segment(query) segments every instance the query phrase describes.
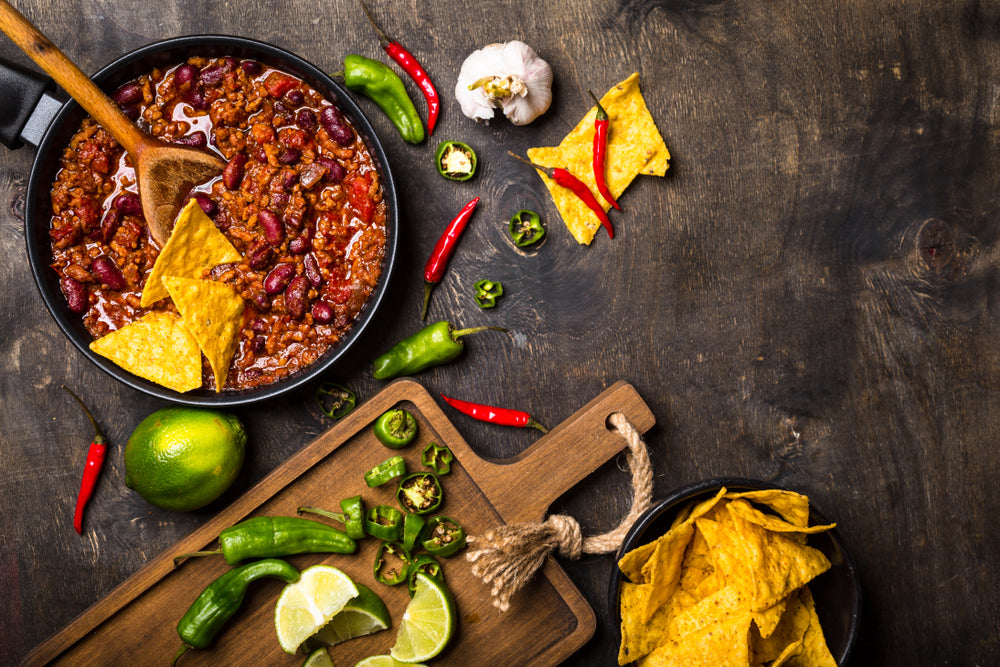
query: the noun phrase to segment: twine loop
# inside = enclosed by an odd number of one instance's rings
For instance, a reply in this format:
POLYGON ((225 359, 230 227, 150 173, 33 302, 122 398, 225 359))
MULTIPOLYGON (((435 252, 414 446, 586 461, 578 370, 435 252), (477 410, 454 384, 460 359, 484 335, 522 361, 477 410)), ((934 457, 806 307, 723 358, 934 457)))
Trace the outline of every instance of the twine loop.
POLYGON ((628 531, 639 517, 650 507, 652 495, 652 470, 647 449, 639 433, 622 413, 613 413, 609 418, 614 428, 613 432, 624 438, 628 446, 626 457, 632 476, 633 501, 630 510, 617 527, 604 534, 583 538, 581 526, 573 517, 562 514, 550 515, 542 522, 501 525, 482 536, 469 537, 470 548, 465 558, 473 563, 472 574, 491 587, 492 604, 502 611, 509 609, 511 597, 526 584, 544 562, 545 558, 554 552, 565 558, 578 559, 583 554, 599 554, 617 551, 628 531))

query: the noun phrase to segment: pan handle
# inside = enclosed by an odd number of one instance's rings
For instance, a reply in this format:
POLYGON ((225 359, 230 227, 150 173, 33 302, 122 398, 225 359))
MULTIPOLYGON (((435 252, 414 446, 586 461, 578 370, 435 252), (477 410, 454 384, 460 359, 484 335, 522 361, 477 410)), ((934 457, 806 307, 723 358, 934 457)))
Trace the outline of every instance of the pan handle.
POLYGON ((51 121, 63 103, 51 95, 48 91, 52 86, 52 80, 5 60, 0 59, 0 88, 3 92, 4 99, 0 107, 0 141, 9 148, 15 149, 26 143, 37 146, 51 121))

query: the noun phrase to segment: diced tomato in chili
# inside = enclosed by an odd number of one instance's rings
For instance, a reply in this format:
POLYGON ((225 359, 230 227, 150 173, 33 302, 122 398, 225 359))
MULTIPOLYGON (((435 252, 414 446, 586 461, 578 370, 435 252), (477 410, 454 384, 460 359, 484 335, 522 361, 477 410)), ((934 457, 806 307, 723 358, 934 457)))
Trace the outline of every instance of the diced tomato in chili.
POLYGON ((373 216, 374 210, 374 203, 371 198, 370 193, 370 185, 368 179, 362 175, 352 180, 349 195, 349 201, 351 206, 357 214, 359 219, 365 224, 369 224, 373 216))
POLYGON ((110 168, 110 164, 108 156, 104 151, 103 147, 92 141, 87 141, 80 146, 78 150, 78 156, 81 162, 89 164, 96 172, 103 174, 107 174, 110 168))
POLYGON ((271 72, 264 81, 264 86, 270 96, 276 98, 280 98, 287 92, 298 85, 298 81, 294 78, 285 74, 278 72, 271 72))

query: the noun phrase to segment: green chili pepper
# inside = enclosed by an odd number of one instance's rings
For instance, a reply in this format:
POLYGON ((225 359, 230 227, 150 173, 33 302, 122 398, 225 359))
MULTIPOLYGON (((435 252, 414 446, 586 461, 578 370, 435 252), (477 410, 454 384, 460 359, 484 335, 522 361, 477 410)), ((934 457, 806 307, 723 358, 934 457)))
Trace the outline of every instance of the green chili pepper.
POLYGON ((355 408, 357 399, 356 394, 352 391, 338 384, 329 382, 321 384, 317 389, 316 398, 321 411, 328 417, 335 419, 340 419, 355 408))
POLYGON ((424 466, 430 468, 438 475, 444 475, 449 473, 454 456, 450 449, 444 445, 440 445, 432 442, 425 447, 422 453, 421 461, 424 466))
POLYGON ((416 574, 421 572, 430 577, 441 581, 443 574, 440 564, 432 555, 426 553, 415 556, 408 568, 407 573, 407 578, 409 593, 411 598, 415 594, 416 574))
POLYGON ((400 482, 397 491, 397 499, 400 505, 405 511, 417 514, 427 514, 437 509, 441 504, 443 497, 443 491, 439 481, 433 473, 415 473, 404 478, 400 482))
POLYGON ((383 413, 376 421, 373 428, 374 436, 385 446, 392 449, 400 449, 411 443, 417 434, 418 428, 417 421, 411 413, 401 408, 396 408, 383 413))
POLYGON ((410 143, 419 144, 425 139, 423 123, 399 76, 388 66, 380 62, 363 56, 352 54, 344 58, 344 80, 346 87, 353 91, 360 92, 374 101, 393 123, 404 140, 410 143))
POLYGON ((464 343, 459 339, 464 336, 486 330, 506 331, 505 329, 487 326, 456 330, 445 320, 427 326, 411 336, 401 341, 374 361, 374 378, 379 379, 390 379, 401 376, 413 374, 428 368, 448 363, 456 358, 464 348, 464 343))
POLYGON ((185 651, 191 648, 200 649, 208 646, 218 632, 241 606, 249 584, 262 577, 271 577, 280 579, 286 583, 291 583, 299 579, 299 571, 285 561, 271 558, 254 562, 231 569, 209 584, 195 600, 177 624, 177 631, 184 644, 173 659, 173 665, 185 651))
POLYGON ((412 560, 411 554, 403 545, 397 542, 383 542, 377 552, 373 567, 374 578, 381 583, 392 586, 403 583, 407 578, 409 564, 412 560))
POLYGON ((424 549, 435 556, 450 557, 454 555, 467 544, 467 538, 464 528, 457 522, 447 516, 435 516, 428 521, 424 531, 425 539, 421 542, 424 549))
POLYGON ((540 241, 544 238, 546 231, 540 220, 539 215, 533 211, 529 210, 520 210, 510 219, 509 230, 512 239, 516 246, 521 247, 528 247, 540 241))
POLYGON ((404 521, 404 514, 394 507, 386 505, 379 505, 369 509, 366 514, 365 529, 368 534, 385 541, 397 541, 401 539, 404 521))
POLYGON ((396 478, 406 474, 406 468, 405 459, 401 456, 394 456, 375 466, 365 473, 364 480, 369 487, 375 487, 380 486, 396 478))
POLYGON ((228 564, 235 565, 249 558, 265 558, 306 553, 330 553, 351 554, 356 550, 356 542, 342 531, 320 522, 298 517, 270 516, 261 516, 251 518, 223 530, 219 534, 220 549, 212 551, 203 551, 178 555, 174 559, 175 564, 186 557, 222 554, 228 564))
POLYGON ((503 288, 501 282, 485 279, 477 281, 474 285, 475 292, 473 297, 480 308, 493 308, 496 304, 496 299, 503 295, 503 288))
POLYGON ((435 154, 435 165, 439 174, 448 179, 456 181, 466 181, 474 175, 477 165, 477 156, 473 149, 465 143, 457 141, 444 141, 439 144, 435 154))
POLYGON ((402 540, 403 547, 410 551, 415 547, 423 531, 426 521, 423 516, 411 513, 407 513, 404 518, 402 540))
POLYGON ((361 539, 365 536, 364 525, 364 511, 362 497, 359 495, 344 499, 340 503, 342 513, 337 513, 316 507, 299 507, 297 511, 301 513, 307 512, 320 515, 344 524, 346 534, 353 539, 361 539))

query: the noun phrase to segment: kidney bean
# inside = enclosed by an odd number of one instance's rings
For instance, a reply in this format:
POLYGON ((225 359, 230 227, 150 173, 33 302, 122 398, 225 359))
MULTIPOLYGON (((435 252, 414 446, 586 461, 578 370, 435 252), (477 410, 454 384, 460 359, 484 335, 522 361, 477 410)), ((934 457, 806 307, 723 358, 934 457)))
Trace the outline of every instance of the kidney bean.
POLYGON ((316 257, 310 253, 303 259, 303 266, 306 276, 313 287, 319 288, 323 284, 323 279, 316 257))
POLYGON ((331 322, 333 320, 335 313, 334 308, 328 303, 324 301, 316 301, 312 306, 311 311, 314 321, 324 324, 331 322))
POLYGON ((227 163, 223 171, 222 177, 223 183, 227 189, 234 190, 238 188, 242 180, 247 157, 243 153, 238 153, 231 158, 227 163))
POLYGON ((261 270, 269 266, 273 258, 273 252, 270 247, 264 246, 250 253, 248 263, 251 268, 255 270, 261 270))
POLYGON ((249 294, 250 299, 259 310, 264 311, 268 310, 271 307, 270 300, 265 292, 258 290, 251 290, 249 294))
POLYGON ((120 106, 137 104, 143 101, 142 87, 136 82, 131 82, 123 85, 116 90, 111 96, 112 100, 120 106))
POLYGON ((304 101, 304 94, 301 90, 294 88, 288 91, 287 91, 284 97, 292 106, 296 107, 302 105, 304 101))
POLYGON ((283 189, 287 191, 292 189, 298 181, 298 174, 295 169, 291 168, 283 170, 281 184, 283 189))
POLYGON ((341 182, 346 175, 346 169, 335 159, 324 156, 320 156, 316 158, 315 162, 327 168, 325 178, 328 182, 335 183, 341 182))
POLYGON ((289 251, 296 255, 301 255, 310 251, 312 247, 311 240, 307 234, 303 234, 294 238, 289 244, 289 251))
POLYGON ((277 157, 279 164, 290 164, 296 162, 301 156, 301 151, 297 149, 289 147, 284 147, 277 157))
POLYGON ((285 306, 288 313, 295 319, 302 319, 305 315, 308 305, 308 290, 311 282, 304 276, 296 276, 290 283, 285 291, 285 306))
POLYGON ((141 112, 139 105, 125 105, 120 107, 122 114, 128 118, 133 121, 137 121, 139 119, 141 112))
POLYGON ((141 216, 142 212, 141 201, 138 195, 130 192, 123 192, 114 199, 112 206, 123 214, 137 216, 141 216))
POLYGON ((337 108, 333 106, 325 106, 320 114, 320 122, 329 135, 331 139, 342 146, 349 146, 353 141, 353 132, 346 124, 342 116, 337 108))
POLYGON ((295 265, 291 263, 280 263, 273 268, 264 279, 263 284, 265 292, 269 295, 277 294, 285 290, 295 274, 295 265))
POLYGON ((251 329, 256 333, 263 333, 268 331, 268 326, 265 320, 261 318, 255 318, 251 325, 251 329))
POLYGON ((303 220, 302 221, 303 212, 301 209, 295 208, 287 211, 284 217, 284 221, 285 225, 296 231, 300 230, 302 228, 303 220))
POLYGON ((298 127, 308 132, 314 132, 318 126, 317 116, 313 110, 307 108, 303 108, 298 111, 295 118, 295 122, 298 127))
POLYGON ((284 208, 290 202, 290 195, 285 192, 273 192, 270 196, 270 200, 272 207, 279 208, 284 208))
POLYGON ((256 336, 250 340, 250 350, 255 353, 258 354, 264 350, 266 345, 266 338, 261 336, 256 336))
POLYGON ((199 79, 205 84, 211 86, 215 86, 221 82, 229 68, 223 65, 211 65, 204 68, 200 71, 199 79))
POLYGON ((121 210, 111 207, 104 216, 101 223, 101 241, 106 244, 110 243, 118 229, 120 227, 122 214, 121 210))
POLYGON ((276 247, 280 245, 284 239, 285 235, 283 223, 276 214, 268 209, 262 209, 258 216, 258 220, 263 228, 265 237, 269 244, 276 247))
POLYGON ((203 192, 195 192, 190 196, 195 199, 200 207, 207 216, 212 217, 218 212, 218 206, 208 195, 203 192))
POLYGON ((259 62, 248 60, 240 62, 240 67, 243 72, 251 76, 256 76, 262 72, 262 67, 259 62))
POLYGON ((87 292, 84 285, 71 277, 65 276, 60 281, 60 287, 67 301, 67 304, 70 311, 78 314, 86 311, 87 307, 87 292))
POLYGON ((201 131, 179 137, 172 140, 172 144, 196 147, 205 147, 207 144, 207 135, 201 131))
POLYGON ((204 89, 201 85, 196 85, 191 88, 184 97, 184 99, 193 109, 203 111, 208 109, 209 106, 207 100, 204 89))
POLYGON ((124 277, 114 261, 105 256, 100 256, 91 261, 90 269, 100 282, 111 289, 118 290, 124 289, 127 284, 124 277))
POLYGON ((184 64, 177 68, 175 75, 175 82, 180 86, 195 81, 198 77, 198 70, 193 66, 189 64, 184 64))

